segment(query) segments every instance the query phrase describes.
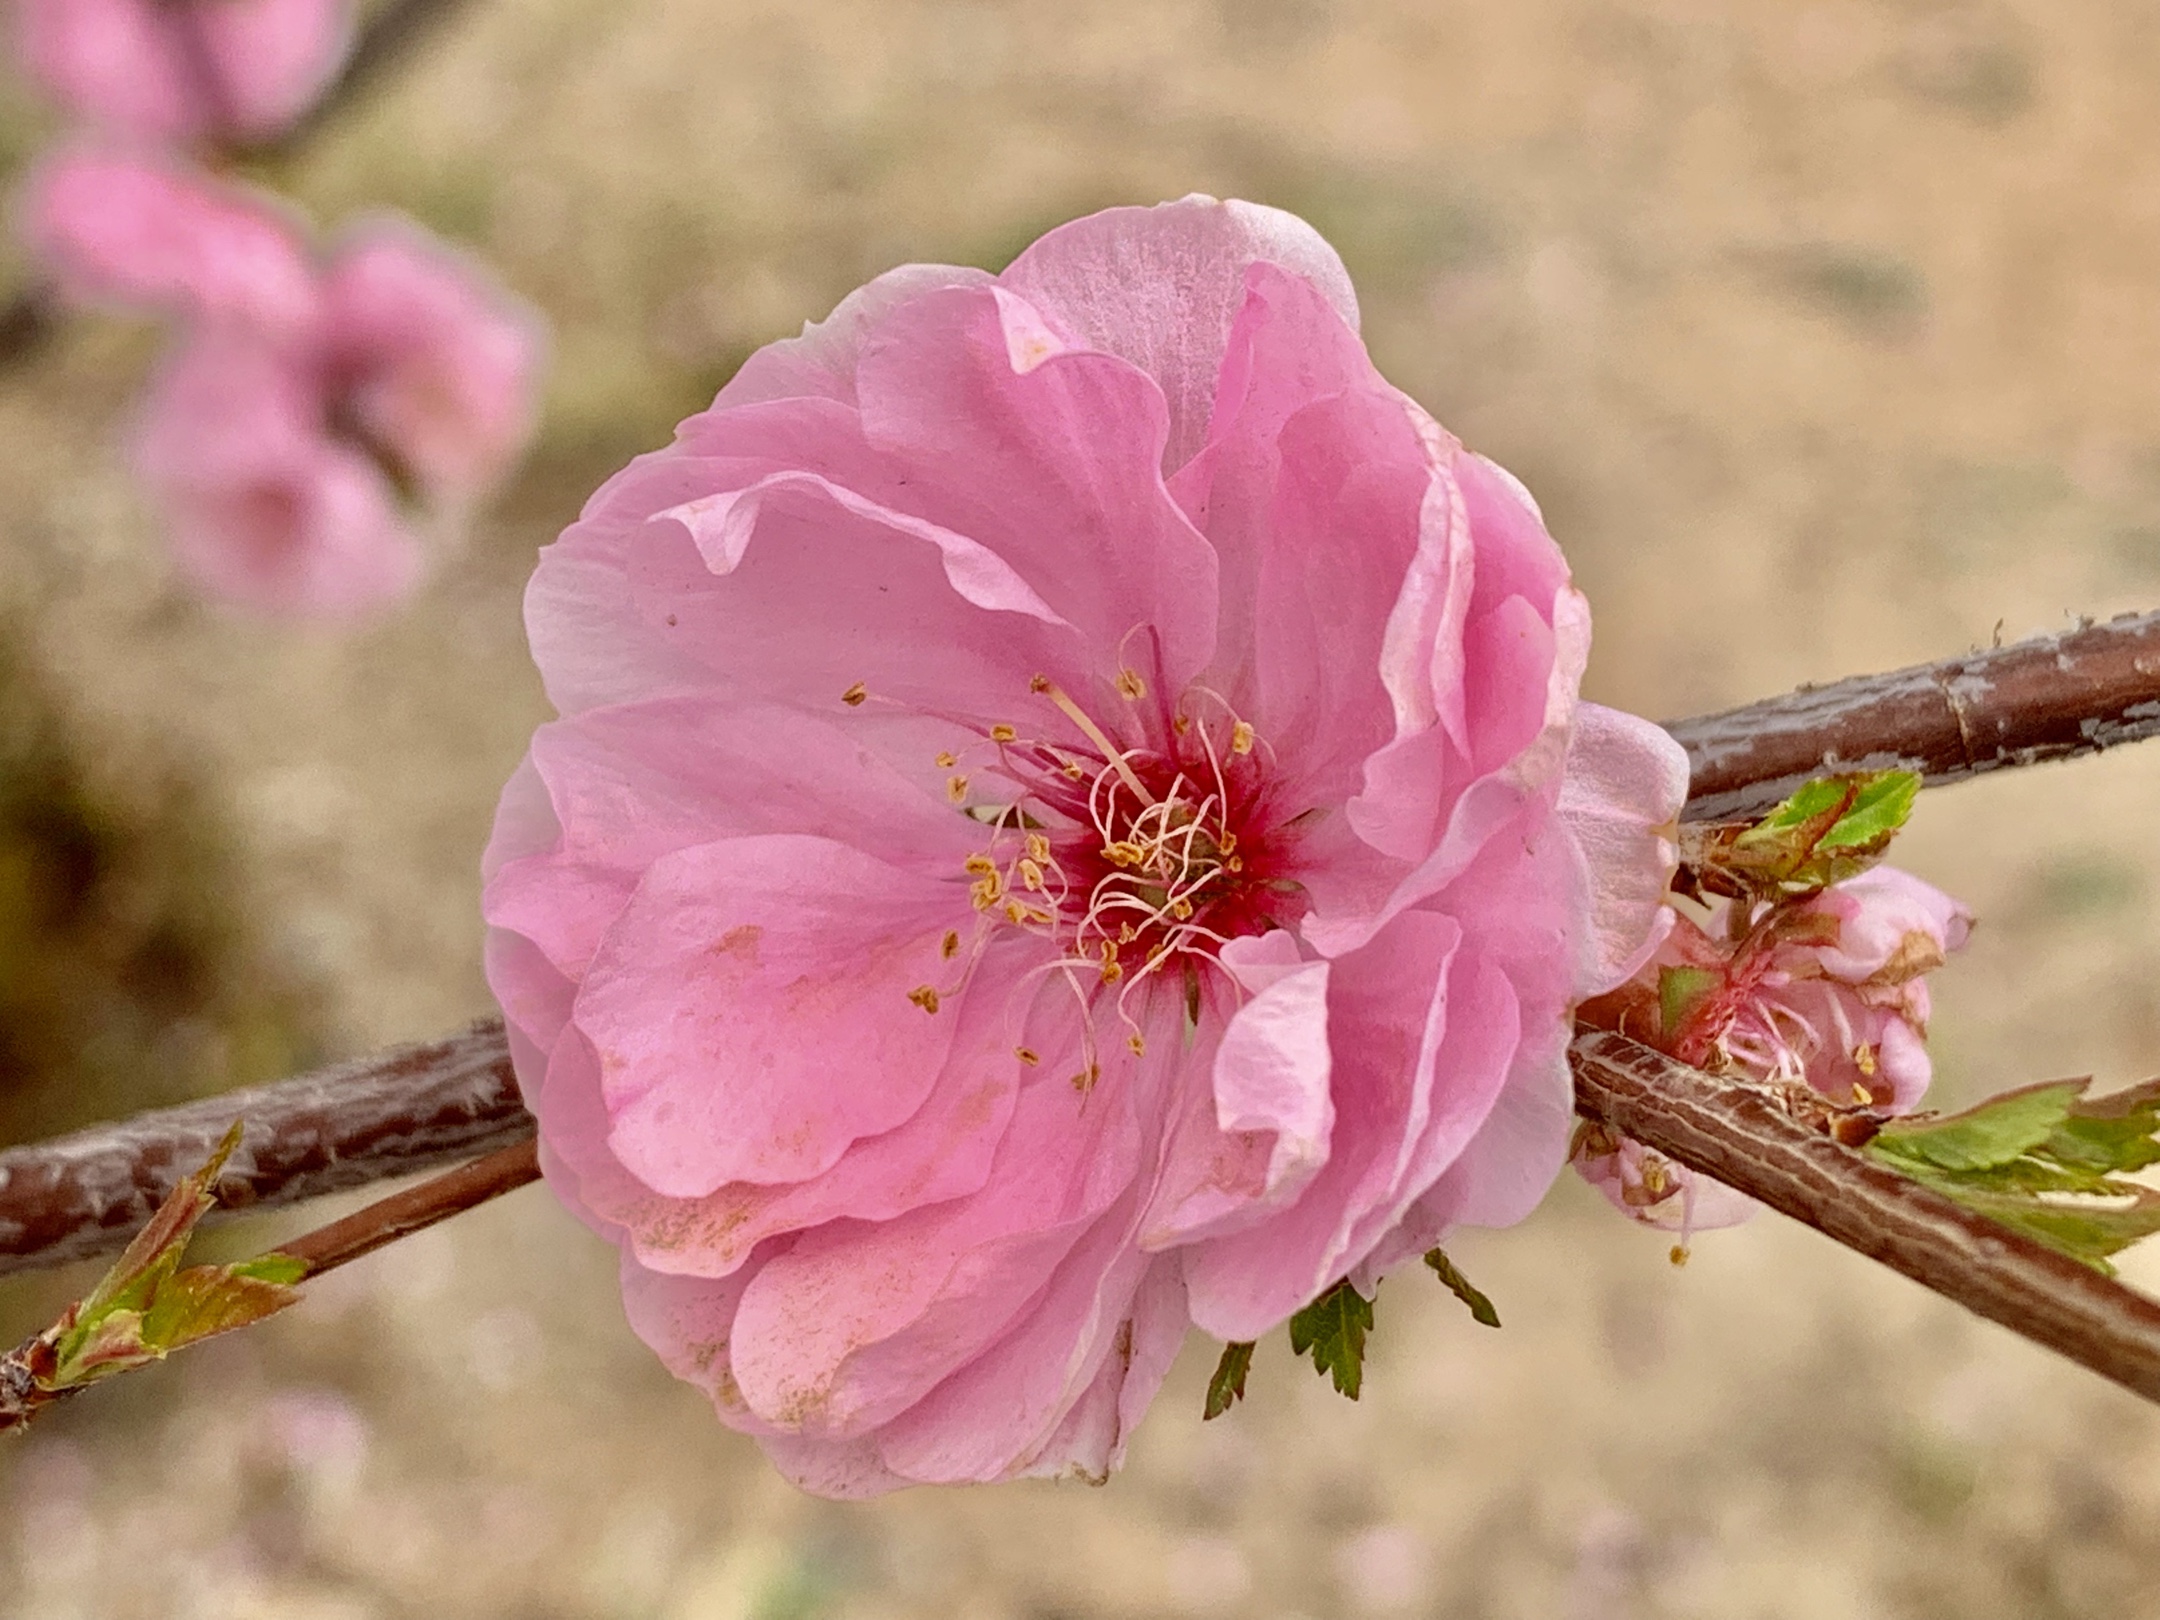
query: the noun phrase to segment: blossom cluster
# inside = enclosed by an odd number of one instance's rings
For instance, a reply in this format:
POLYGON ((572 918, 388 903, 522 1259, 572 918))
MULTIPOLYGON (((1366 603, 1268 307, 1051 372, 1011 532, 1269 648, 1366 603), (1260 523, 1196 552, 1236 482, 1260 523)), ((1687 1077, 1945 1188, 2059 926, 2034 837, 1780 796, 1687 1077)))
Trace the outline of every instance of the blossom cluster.
MULTIPOLYGON (((1925 1041, 1931 1002, 1925 976, 1966 944, 1972 919, 1964 905, 1908 872, 1880 865, 1793 904, 1716 900, 1702 921, 1675 913, 1659 948, 1634 980, 1590 1011, 1594 1016, 1696 1068, 1760 1082, 1804 1085, 1833 1106, 1895 1116, 1918 1108, 1933 1075, 1925 1041)), ((1681 1234, 1738 1223, 1754 1211, 1753 1201, 1600 1124, 1584 1123, 1571 1150, 1575 1168, 1619 1209, 1642 1223, 1681 1234)))
POLYGON ((176 329, 173 346, 144 398, 131 449, 136 472, 163 513, 179 569, 210 596, 260 612, 331 616, 360 613, 404 594, 423 573, 426 535, 445 535, 513 462, 531 430, 544 346, 539 320, 478 265, 402 217, 364 219, 322 244, 288 204, 212 172, 228 157, 276 137, 309 110, 342 61, 352 28, 346 0, 25 0, 16 17, 21 62, 83 127, 36 166, 18 202, 19 224, 32 255, 68 302, 160 317, 176 329))

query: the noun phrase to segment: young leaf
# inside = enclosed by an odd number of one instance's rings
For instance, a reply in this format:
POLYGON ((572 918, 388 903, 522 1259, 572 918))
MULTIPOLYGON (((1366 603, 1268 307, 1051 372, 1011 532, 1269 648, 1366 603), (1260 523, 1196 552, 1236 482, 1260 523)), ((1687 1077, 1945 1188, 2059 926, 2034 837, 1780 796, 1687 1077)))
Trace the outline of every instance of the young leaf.
POLYGON ((1979 1170, 2005 1165, 2045 1143, 2072 1117, 2072 1107, 2088 1082, 2073 1080, 2042 1083, 2007 1092, 1957 1114, 1889 1121, 1871 1142, 1871 1150, 1948 1171, 1979 1170))
POLYGON ((1344 1278, 1292 1317, 1289 1324, 1292 1350, 1297 1355, 1310 1354, 1318 1373, 1332 1376, 1337 1391, 1355 1401, 1361 1392, 1365 1339, 1374 1322, 1373 1305, 1344 1278))
POLYGON ((1880 859, 1909 816, 1922 780, 1916 773, 1892 770, 1818 778, 1806 783, 1767 816, 1752 825, 1683 830, 1683 858, 1701 889, 1737 897, 1772 898, 1804 895, 1859 874, 1880 859))
POLYGON ((1489 1298, 1469 1282, 1437 1245, 1423 1256, 1424 1262, 1469 1310, 1475 1321, 1488 1327, 1499 1328, 1501 1324, 1495 1308, 1489 1298))
POLYGON ((1976 1212, 2110 1275, 2113 1254, 2160 1229, 2160 1192, 2117 1176, 2160 1161, 2160 1081, 2089 1101, 2082 1097, 2087 1081, 2080 1079, 2025 1087, 1950 1116, 1890 1122, 1866 1148, 1881 1161, 1976 1212))
POLYGON ((1203 1413, 1203 1421, 1212 1420, 1222 1415, 1244 1397, 1246 1381, 1255 1347, 1253 1341, 1227 1343, 1208 1385, 1203 1413))

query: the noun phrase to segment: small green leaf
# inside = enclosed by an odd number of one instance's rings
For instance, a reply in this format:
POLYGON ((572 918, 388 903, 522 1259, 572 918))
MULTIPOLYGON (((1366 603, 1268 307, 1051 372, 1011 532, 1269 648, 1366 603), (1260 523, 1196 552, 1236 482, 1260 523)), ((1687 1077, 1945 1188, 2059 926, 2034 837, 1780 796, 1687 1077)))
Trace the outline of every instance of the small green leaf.
POLYGON ((1373 1305, 1344 1278, 1292 1317, 1289 1325, 1293 1354, 1310 1355, 1318 1372, 1332 1376, 1337 1391, 1355 1401, 1360 1395, 1366 1334, 1374 1327, 1373 1305))
POLYGON ((1674 1037, 1688 1018, 1720 984, 1720 974, 1710 969, 1682 965, 1661 967, 1658 983, 1660 1027, 1662 1035, 1668 1038, 1674 1037))
POLYGON ((1495 1308, 1489 1298, 1468 1281, 1439 1246, 1424 1253, 1423 1261, 1469 1310, 1475 1321, 1490 1328, 1499 1328, 1501 1324, 1495 1308))
POLYGON ((307 1276, 309 1268, 306 1262, 294 1256, 274 1251, 254 1258, 233 1264, 225 1268, 229 1276, 288 1286, 299 1283, 307 1276))
POLYGON ((2084 1079, 2043 1083, 2001 1094, 1959 1114, 1889 1121, 1867 1147, 1869 1152, 1951 1171, 1983 1170, 2007 1164, 2043 1144, 2071 1117, 2071 1108, 2088 1083, 2084 1079))
POLYGON ((1768 815, 1752 825, 1713 827, 1684 833, 1683 857, 1701 888, 1713 893, 1769 898, 1805 895, 1856 875, 1879 860, 1910 815, 1922 779, 1916 773, 1881 770, 1820 778, 1807 782, 1768 815))
POLYGON ((1244 1397, 1246 1381, 1255 1347, 1253 1341, 1227 1343, 1208 1384, 1203 1413, 1204 1421, 1218 1418, 1244 1397))

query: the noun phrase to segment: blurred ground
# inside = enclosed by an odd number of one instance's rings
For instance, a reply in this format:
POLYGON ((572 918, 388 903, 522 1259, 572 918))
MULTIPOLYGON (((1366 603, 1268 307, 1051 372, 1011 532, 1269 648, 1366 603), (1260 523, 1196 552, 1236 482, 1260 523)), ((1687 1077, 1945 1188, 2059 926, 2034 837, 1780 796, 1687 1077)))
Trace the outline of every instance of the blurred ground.
MULTIPOLYGON (((900 259, 1000 262, 1042 227, 1098 204, 1213 190, 1301 209, 1343 247, 1383 366, 1537 491, 1600 615, 1594 696, 1668 716, 2137 606, 2160 591, 2160 6, 2138 2, 1345 0, 484 0, 419 70, 313 150, 293 182, 327 217, 387 201, 481 247, 559 326, 550 428, 526 475, 411 613, 342 637, 229 622, 178 594, 108 445, 150 347, 141 333, 92 324, 0 388, 0 585, 16 643, 98 781, 183 775, 200 826, 158 847, 216 847, 215 1001, 235 1067, 432 1033, 483 1008, 473 870, 497 790, 543 711, 516 607, 531 557, 599 478, 705 400, 743 355, 900 259)), ((622 1326, 607 1255, 534 1190, 340 1274, 291 1317, 62 1411, 0 1457, 0 1613, 27 1617, 564 1620, 1397 1616, 1504 1620, 2074 1620, 2160 1616, 2160 1415, 1773 1217, 1702 1241, 1686 1271, 1570 1184, 1527 1227, 1457 1247, 1508 1323, 1492 1335, 1412 1277, 1382 1292, 1376 1365, 1354 1407, 1264 1345, 1246 1406, 1203 1429, 1197 1344, 1109 1488, 1028 1486, 837 1507, 797 1497, 660 1372, 622 1326)), ((2070 1071, 2125 1083, 2160 1064, 2160 749, 1930 795, 1901 858, 1975 904, 1983 930, 1939 986, 1936 1049, 1948 1097, 2070 1071)), ((60 1298, 67 1279, 0 1294, 13 1335, 60 1298)), ((18 103, 4 126, 19 152, 39 127, 18 103)))

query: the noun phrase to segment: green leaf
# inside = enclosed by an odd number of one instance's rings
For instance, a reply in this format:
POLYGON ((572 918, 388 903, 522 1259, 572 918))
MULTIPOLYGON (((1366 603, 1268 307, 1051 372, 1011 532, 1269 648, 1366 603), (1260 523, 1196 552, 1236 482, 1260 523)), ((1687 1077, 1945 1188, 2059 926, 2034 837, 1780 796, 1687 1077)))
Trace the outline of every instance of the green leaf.
POLYGON ((1218 1418, 1244 1397, 1246 1381, 1255 1347, 1253 1341, 1227 1343, 1208 1384, 1203 1413, 1204 1421, 1218 1418))
POLYGON ((1889 1121, 1869 1144, 1869 1152, 1948 1170, 1982 1170, 2007 1164, 2047 1142, 2071 1117, 2072 1106, 2089 1082, 2074 1080, 2041 1083, 1999 1095, 1958 1114, 1889 1121))
POLYGON ((1720 984, 1720 974, 1710 969, 1682 965, 1661 967, 1658 983, 1660 1030, 1669 1039, 1677 1034, 1686 1020, 1720 984))
POLYGON ((304 1281, 309 1269, 307 1262, 293 1256, 274 1251, 254 1258, 233 1264, 225 1268, 229 1276, 288 1286, 304 1281))
POLYGON ((1909 817, 1922 781, 1916 773, 1896 770, 1858 773, 1811 779, 1762 820, 1745 827, 1730 825, 1683 832, 1683 858, 1703 888, 1713 893, 1769 898, 1805 895, 1861 873, 1880 859, 1909 817))
POLYGON ((1474 1320, 1483 1325, 1497 1329, 1501 1324, 1496 1310, 1489 1298, 1471 1284, 1437 1245, 1423 1256, 1424 1262, 1469 1310, 1474 1320))
POLYGON ((2089 1082, 2083 1079, 2043 1083, 2004 1094, 1957 1115, 1890 1122, 1865 1149, 1874 1157, 1971 1210, 2108 1274, 2111 1255, 2160 1230, 2160 1192, 2118 1176, 2160 1161, 2160 1080, 2088 1101, 2082 1094, 2089 1082))
POLYGON ((1344 1278, 1292 1317, 1289 1325, 1293 1354, 1310 1355, 1318 1372, 1332 1376, 1337 1391, 1355 1401, 1360 1395, 1366 1334, 1374 1327, 1373 1305, 1344 1278))

